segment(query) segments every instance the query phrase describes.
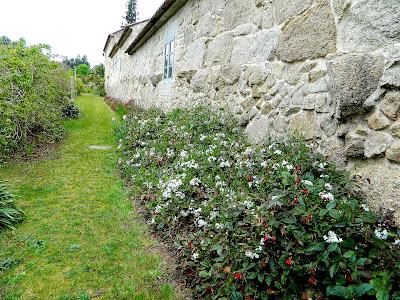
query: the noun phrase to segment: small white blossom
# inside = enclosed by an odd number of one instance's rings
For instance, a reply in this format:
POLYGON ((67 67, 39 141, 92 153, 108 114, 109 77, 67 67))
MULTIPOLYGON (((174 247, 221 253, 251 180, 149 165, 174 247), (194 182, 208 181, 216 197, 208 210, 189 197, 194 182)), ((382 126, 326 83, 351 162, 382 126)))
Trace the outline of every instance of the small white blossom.
POLYGON ((281 155, 282 153, 282 151, 281 150, 277 150, 273 153, 277 155, 281 155))
POLYGON ((361 207, 363 210, 367 212, 371 210, 370 209, 368 205, 366 204, 362 204, 361 207))
POLYGON ((243 205, 247 207, 247 209, 251 209, 254 205, 255 204, 251 201, 247 201, 247 200, 243 202, 243 205))
POLYGON ((123 120, 126 120, 127 118, 127 116, 125 114, 123 117, 123 120))
POLYGON ((400 239, 396 239, 393 243, 394 246, 400 246, 400 239))
POLYGON ((333 201, 334 199, 334 197, 332 193, 321 192, 319 195, 322 200, 327 201, 333 201))
POLYGON ((192 258, 193 260, 197 260, 199 256, 200 255, 196 252, 192 254, 192 258))
POLYGON ((302 183, 307 186, 313 186, 314 185, 313 182, 312 182, 308 180, 302 180, 302 183))
POLYGON ((327 243, 339 243, 343 241, 342 238, 338 238, 335 232, 331 231, 329 231, 328 234, 328 236, 324 235, 323 238, 327 243))
POLYGON ((325 189, 329 191, 332 191, 333 189, 332 185, 330 183, 326 183, 325 185, 325 189))
POLYGON ((388 237, 388 233, 386 229, 377 229, 379 228, 375 229, 374 233, 377 238, 382 240, 386 240, 388 237))
POLYGON ((217 230, 222 230, 224 227, 224 225, 219 223, 217 223, 216 222, 215 227, 217 230))
POLYGON ((182 158, 186 158, 188 154, 188 152, 184 150, 183 149, 180 153, 180 157, 182 158))
POLYGON ((194 178, 190 181, 190 185, 193 186, 198 186, 202 183, 201 182, 198 178, 194 178))
POLYGON ((155 213, 158 214, 161 212, 162 207, 159 205, 155 208, 155 213))
POLYGON ((248 250, 246 250, 245 255, 250 258, 253 259, 258 259, 259 257, 260 256, 256 253, 254 253, 248 250))
POLYGON ((197 226, 201 228, 202 227, 206 227, 208 223, 205 221, 201 219, 200 218, 197 222, 197 226))

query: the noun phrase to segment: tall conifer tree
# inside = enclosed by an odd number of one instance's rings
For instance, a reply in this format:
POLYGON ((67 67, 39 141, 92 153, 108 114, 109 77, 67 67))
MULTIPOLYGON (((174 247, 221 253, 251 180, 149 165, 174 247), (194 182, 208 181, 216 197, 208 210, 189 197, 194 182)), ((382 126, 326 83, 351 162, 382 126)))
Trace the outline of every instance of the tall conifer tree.
POLYGON ((137 0, 128 0, 127 7, 126 15, 124 19, 125 19, 126 23, 129 24, 135 23, 137 20, 138 15, 137 8, 137 0))

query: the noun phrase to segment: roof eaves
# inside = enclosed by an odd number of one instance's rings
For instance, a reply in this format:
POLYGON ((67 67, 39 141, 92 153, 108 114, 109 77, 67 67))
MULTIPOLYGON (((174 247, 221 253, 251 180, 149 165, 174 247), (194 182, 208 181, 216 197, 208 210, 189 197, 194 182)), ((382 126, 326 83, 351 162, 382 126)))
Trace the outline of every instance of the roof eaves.
POLYGON ((131 55, 135 52, 164 24, 189 0, 165 0, 164 2, 149 21, 147 25, 141 30, 138 35, 125 52, 131 55))

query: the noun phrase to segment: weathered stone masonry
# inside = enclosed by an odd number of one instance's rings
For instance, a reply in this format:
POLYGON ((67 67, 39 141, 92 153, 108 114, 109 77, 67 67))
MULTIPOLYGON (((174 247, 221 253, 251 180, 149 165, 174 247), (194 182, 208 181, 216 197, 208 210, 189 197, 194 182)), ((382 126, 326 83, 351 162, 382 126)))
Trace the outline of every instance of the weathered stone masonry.
POLYGON ((308 139, 315 141, 322 152, 342 166, 350 169, 362 179, 372 206, 398 212, 396 220, 400 220, 400 0, 196 0, 188 1, 176 0, 186 3, 176 11, 166 11, 171 17, 165 18, 161 27, 148 38, 143 39, 143 44, 131 55, 125 52, 148 22, 131 26, 132 32, 111 58, 110 53, 125 31, 120 31, 110 36, 105 48, 106 88, 108 97, 146 107, 157 107, 166 110, 176 107, 189 107, 202 103, 225 107, 233 111, 256 143, 268 137, 278 138, 287 136, 294 131, 299 131, 308 139), (175 40, 173 79, 163 79, 164 55, 164 43, 172 36, 175 40))

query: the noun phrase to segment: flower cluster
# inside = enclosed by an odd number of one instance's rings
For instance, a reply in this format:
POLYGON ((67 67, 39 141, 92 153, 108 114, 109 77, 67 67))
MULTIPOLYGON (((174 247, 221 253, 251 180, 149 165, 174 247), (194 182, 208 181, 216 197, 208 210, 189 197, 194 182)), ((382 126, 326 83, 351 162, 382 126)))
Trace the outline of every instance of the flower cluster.
POLYGON ((201 299, 283 299, 300 299, 302 293, 308 293, 312 299, 324 299, 330 296, 343 297, 339 293, 344 291, 353 298, 384 292, 394 297, 400 293, 400 278, 396 275, 400 270, 400 232, 375 216, 361 199, 355 198, 348 175, 338 171, 312 150, 311 146, 299 140, 283 143, 277 142, 256 147, 251 145, 233 119, 222 113, 198 108, 194 110, 175 110, 165 115, 157 111, 136 111, 127 117, 117 134, 121 140, 118 161, 122 176, 145 208, 152 227, 161 237, 172 237, 170 243, 176 248, 181 269, 190 287, 201 299), (391 280, 383 281, 388 276, 391 280))

